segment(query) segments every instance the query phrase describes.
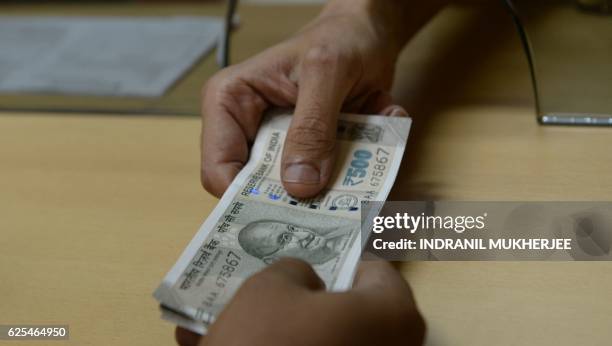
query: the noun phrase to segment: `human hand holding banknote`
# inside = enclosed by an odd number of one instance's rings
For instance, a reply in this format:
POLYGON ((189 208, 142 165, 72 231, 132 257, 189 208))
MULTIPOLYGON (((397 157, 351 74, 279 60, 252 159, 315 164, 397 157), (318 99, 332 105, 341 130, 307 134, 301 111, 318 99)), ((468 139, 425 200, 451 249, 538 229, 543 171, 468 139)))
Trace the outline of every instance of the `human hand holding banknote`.
POLYGON ((282 156, 282 179, 284 187, 292 196, 300 198, 312 197, 321 191, 329 181, 336 153, 335 136, 339 112, 388 115, 407 115, 400 106, 393 105, 389 92, 392 83, 395 61, 414 24, 401 21, 406 5, 403 1, 340 0, 330 2, 318 17, 295 36, 241 63, 222 70, 208 81, 203 91, 203 114, 201 178, 205 189, 219 198, 249 158, 249 146, 255 138, 264 110, 273 107, 286 107, 295 109, 282 156))
POLYGON ((253 145, 249 161, 236 177, 206 220, 157 289, 154 295, 161 305, 162 317, 197 333, 204 334, 228 303, 244 281, 254 274, 285 257, 297 258, 310 264, 329 290, 340 291, 349 290, 360 258, 362 243, 368 236, 360 232, 361 201, 384 201, 387 197, 400 166, 411 123, 408 117, 369 116, 352 114, 339 114, 336 138, 338 154, 332 178, 322 193, 311 199, 295 199, 283 188, 281 180, 281 159, 283 148, 293 115, 270 111, 264 118, 253 145))
POLYGON ((417 309, 410 289, 397 271, 388 262, 364 262, 359 267, 352 290, 341 293, 326 293, 324 284, 308 264, 298 260, 284 259, 268 267, 245 282, 211 328, 205 337, 178 327, 176 333, 177 342, 181 345, 215 346, 222 345, 278 346, 293 345, 350 345, 354 346, 389 345, 420 345, 424 339, 425 325, 417 309))
POLYGON ((221 199, 154 294, 159 302, 163 318, 185 328, 178 331, 179 341, 198 342, 199 338, 187 330, 200 334, 204 345, 348 345, 415 344, 423 341, 423 323, 416 310, 408 287, 397 273, 386 263, 367 263, 353 281, 361 251, 360 216, 361 201, 386 200, 399 168, 411 124, 410 118, 396 117, 364 116, 339 112, 401 116, 406 115, 405 109, 393 104, 389 94, 395 62, 403 45, 440 7, 444 0, 432 0, 417 8, 410 0, 331 0, 316 19, 295 36, 239 64, 223 70, 210 79, 203 90, 202 166, 201 175, 204 188, 221 199), (270 108, 295 108, 293 115, 265 114, 270 108))

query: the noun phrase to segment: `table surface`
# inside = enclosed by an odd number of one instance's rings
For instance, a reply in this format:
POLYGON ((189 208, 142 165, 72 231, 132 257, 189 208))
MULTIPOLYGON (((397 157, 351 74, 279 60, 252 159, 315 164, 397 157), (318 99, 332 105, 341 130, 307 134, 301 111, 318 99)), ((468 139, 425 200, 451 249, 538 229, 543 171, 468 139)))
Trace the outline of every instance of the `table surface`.
MULTIPOLYGON (((199 119, 187 117, 0 113, 0 297, 0 324, 69 323, 72 345, 145 345, 173 343, 173 326, 159 319, 158 307, 151 294, 218 200, 204 192, 199 185, 199 119)), ((536 122, 526 60, 507 13, 497 4, 483 5, 456 5, 446 9, 410 43, 399 61, 394 95, 416 119, 398 179, 390 198, 397 200, 434 199, 459 200, 610 200, 612 181, 603 172, 612 169, 609 150, 612 143, 611 128, 539 127, 536 122)), ((612 267, 610 263, 563 262, 555 263, 521 262, 419 262, 401 264, 401 271, 414 289, 419 306, 429 323, 428 345, 500 345, 609 345, 612 341, 612 267)), ((267 21, 284 29, 247 25, 263 13, 261 8, 246 5, 241 12, 245 27, 236 34, 237 39, 252 44, 235 48, 240 60, 269 44, 287 36, 317 12, 315 7, 294 7, 295 20, 271 16, 267 21)))

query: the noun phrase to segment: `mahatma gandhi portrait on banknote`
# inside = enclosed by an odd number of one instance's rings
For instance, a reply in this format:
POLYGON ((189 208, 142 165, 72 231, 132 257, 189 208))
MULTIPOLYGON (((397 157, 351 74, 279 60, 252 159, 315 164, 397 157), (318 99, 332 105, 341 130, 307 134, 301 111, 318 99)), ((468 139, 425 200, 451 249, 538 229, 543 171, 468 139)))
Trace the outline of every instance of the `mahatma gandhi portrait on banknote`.
POLYGON ((283 257, 289 257, 301 259, 313 265, 321 265, 339 257, 350 238, 352 228, 347 227, 330 229, 315 229, 277 220, 260 220, 248 224, 239 231, 238 238, 239 245, 250 255, 259 258, 266 264, 270 264, 283 257))
POLYGON ((198 333, 204 333, 245 280, 268 265, 284 257, 301 259, 310 264, 329 290, 340 291, 350 287, 360 256, 361 248, 360 201, 385 200, 399 168, 411 122, 409 118, 354 115, 340 115, 337 140, 338 160, 327 188, 314 198, 297 200, 285 192, 281 180, 281 161, 282 147, 291 119, 290 114, 272 113, 265 117, 253 145, 248 163, 240 172, 153 295, 161 304, 164 317, 198 333))
POLYGON ((316 272, 327 285, 333 285, 354 241, 360 233, 360 225, 358 220, 341 216, 337 213, 317 214, 313 218, 313 212, 306 208, 277 207, 271 208, 267 204, 244 197, 236 197, 208 235, 172 290, 177 301, 201 302, 197 308, 216 313, 247 277, 284 256, 301 259, 311 264, 316 272))
MULTIPOLYGON (((317 214, 316 218, 311 217, 313 213, 306 209, 302 210, 288 207, 272 208, 261 202, 240 198, 235 200, 242 205, 239 212, 232 215, 232 223, 226 232, 217 232, 218 237, 222 238, 225 244, 232 244, 235 252, 241 253, 249 266, 262 267, 284 257, 291 257, 301 259, 311 264, 324 281, 331 280, 342 263, 343 257, 360 231, 359 221, 331 214, 327 215, 317 214)), ((216 229, 223 230, 221 221, 216 229)), ((224 216, 223 220, 228 218, 224 216)))

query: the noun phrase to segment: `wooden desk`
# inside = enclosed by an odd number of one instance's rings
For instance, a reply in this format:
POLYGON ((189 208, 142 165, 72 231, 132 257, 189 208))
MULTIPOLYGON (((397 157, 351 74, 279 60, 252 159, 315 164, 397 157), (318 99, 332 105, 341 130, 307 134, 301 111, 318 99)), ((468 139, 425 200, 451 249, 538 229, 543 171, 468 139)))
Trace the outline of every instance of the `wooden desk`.
MULTIPOLYGON (((173 326, 160 320, 151 293, 217 202, 200 188, 198 153, 199 119, 186 117, 143 117, 79 115, 1 114, 0 125, 0 323, 70 323, 71 345, 153 345, 173 343, 173 326)), ((611 129, 540 127, 536 125, 526 64, 513 28, 502 7, 450 7, 410 44, 400 61, 395 94, 415 117, 415 125, 392 199, 535 200, 610 200, 612 183, 606 173, 612 168, 609 151, 612 144, 611 129)), ((608 263, 431 263, 404 263, 402 271, 414 289, 429 326, 428 345, 609 345, 612 339, 612 265, 608 263)), ((238 33, 259 39, 273 30, 256 28, 238 33)), ((289 29, 302 24, 279 18, 289 29)), ((245 22, 258 10, 242 10, 245 22)), ((295 14, 303 23, 307 16, 295 14)), ((244 55, 255 52, 245 48, 244 55)))

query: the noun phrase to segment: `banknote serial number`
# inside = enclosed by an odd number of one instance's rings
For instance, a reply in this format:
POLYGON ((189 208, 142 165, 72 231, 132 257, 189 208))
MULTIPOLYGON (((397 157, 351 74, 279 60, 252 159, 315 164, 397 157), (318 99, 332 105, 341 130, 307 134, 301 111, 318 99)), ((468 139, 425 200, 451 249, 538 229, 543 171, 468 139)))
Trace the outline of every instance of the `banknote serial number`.
POLYGON ((378 147, 375 156, 371 151, 362 149, 354 151, 350 166, 347 170, 342 184, 345 186, 356 186, 362 184, 365 180, 368 174, 367 170, 370 166, 372 171, 369 180, 369 185, 372 187, 379 187, 382 182, 389 160, 390 153, 383 148, 378 147))
POLYGON ((9 339, 67 339, 69 333, 68 326, 45 326, 23 325, 0 325, 0 339, 8 340, 9 339))
POLYGON ((383 179, 389 160, 390 153, 382 148, 378 148, 376 154, 375 161, 373 166, 373 170, 370 179, 370 186, 374 187, 378 187, 383 181, 383 179))
POLYGON ((219 273, 216 280, 216 284, 218 288, 224 288, 241 262, 241 257, 233 251, 229 251, 226 257, 219 273))

